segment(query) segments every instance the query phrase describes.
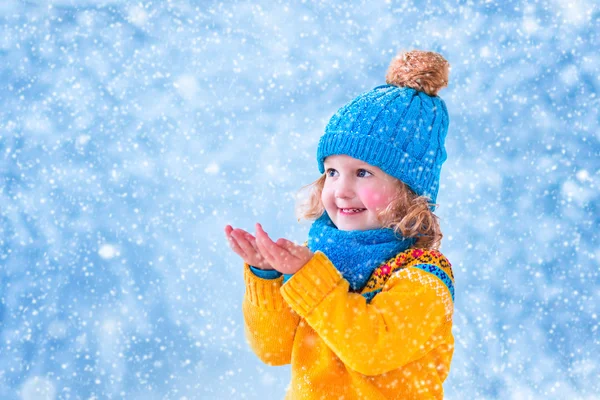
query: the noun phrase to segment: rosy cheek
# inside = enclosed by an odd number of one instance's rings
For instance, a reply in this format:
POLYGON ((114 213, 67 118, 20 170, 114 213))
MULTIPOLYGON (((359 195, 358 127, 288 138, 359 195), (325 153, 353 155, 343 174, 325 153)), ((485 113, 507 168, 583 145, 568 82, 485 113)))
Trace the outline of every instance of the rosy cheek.
POLYGON ((365 206, 370 209, 378 209, 385 208, 388 204, 390 200, 390 197, 385 190, 383 192, 381 189, 369 188, 365 188, 360 191, 360 196, 365 206))

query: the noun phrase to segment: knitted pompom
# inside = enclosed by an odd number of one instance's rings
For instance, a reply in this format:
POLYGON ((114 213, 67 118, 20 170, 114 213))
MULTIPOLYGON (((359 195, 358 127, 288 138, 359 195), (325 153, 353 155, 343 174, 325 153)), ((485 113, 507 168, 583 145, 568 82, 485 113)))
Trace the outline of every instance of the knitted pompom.
POLYGON ((448 82, 449 68, 449 63, 439 53, 416 50, 407 52, 403 52, 397 55, 391 62, 386 74, 386 82, 391 85, 402 87, 409 87, 426 93, 430 96, 436 96, 439 90, 447 86, 448 82))

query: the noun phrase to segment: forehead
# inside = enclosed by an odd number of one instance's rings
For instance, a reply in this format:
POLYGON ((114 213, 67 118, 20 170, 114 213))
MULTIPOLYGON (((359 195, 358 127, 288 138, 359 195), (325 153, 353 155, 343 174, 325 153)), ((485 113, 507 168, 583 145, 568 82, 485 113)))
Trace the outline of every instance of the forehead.
POLYGON ((378 168, 365 162, 347 155, 333 155, 326 157, 324 161, 324 165, 332 167, 335 166, 339 167, 356 168, 363 168, 367 167, 374 168, 378 168))

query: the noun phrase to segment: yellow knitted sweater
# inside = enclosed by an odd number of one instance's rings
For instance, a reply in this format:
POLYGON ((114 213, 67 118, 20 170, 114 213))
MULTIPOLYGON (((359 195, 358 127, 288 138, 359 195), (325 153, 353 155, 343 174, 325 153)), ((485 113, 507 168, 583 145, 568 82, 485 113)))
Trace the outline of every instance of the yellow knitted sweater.
POLYGON ((246 292, 243 303, 246 335, 250 346, 261 360, 270 365, 292 364, 292 379, 285 399, 443 399, 442 383, 448 375, 454 347, 452 328, 454 280, 450 264, 440 252, 422 249, 408 249, 378 267, 361 293, 349 292, 349 285, 323 252, 319 252, 283 285, 283 277, 276 279, 263 279, 255 276, 246 264, 245 271, 246 292))

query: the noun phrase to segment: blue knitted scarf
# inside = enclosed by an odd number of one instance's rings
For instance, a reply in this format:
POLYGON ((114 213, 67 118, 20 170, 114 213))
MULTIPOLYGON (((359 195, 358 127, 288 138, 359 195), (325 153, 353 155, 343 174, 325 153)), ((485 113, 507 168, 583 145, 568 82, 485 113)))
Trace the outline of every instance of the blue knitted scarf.
POLYGON ((341 231, 335 225, 325 211, 322 216, 313 222, 309 232, 308 247, 313 252, 320 251, 324 253, 348 282, 352 291, 360 290, 365 286, 374 270, 383 262, 391 258, 397 254, 407 249, 414 243, 414 239, 396 235, 392 229, 386 228, 362 231, 341 231))

